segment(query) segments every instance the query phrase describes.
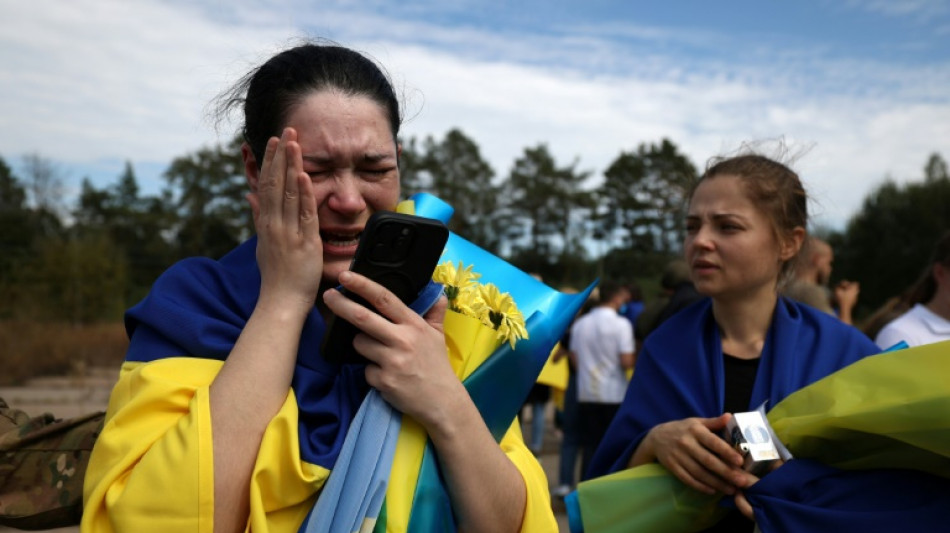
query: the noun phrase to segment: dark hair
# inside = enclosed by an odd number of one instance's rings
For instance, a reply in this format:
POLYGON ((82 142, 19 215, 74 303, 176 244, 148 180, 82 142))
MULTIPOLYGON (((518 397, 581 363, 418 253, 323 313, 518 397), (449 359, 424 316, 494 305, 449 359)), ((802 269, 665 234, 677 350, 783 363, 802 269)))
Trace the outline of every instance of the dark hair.
POLYGON ((669 262, 666 266, 660 278, 660 286, 664 289, 673 290, 685 283, 690 282, 690 276, 689 267, 684 259, 678 258, 669 262))
POLYGON ((599 303, 603 304, 611 300, 618 294, 625 291, 630 292, 626 285, 610 280, 605 280, 600 283, 598 288, 599 296, 599 303))
POLYGON ((243 110, 242 134, 261 167, 267 142, 271 136, 279 136, 293 107, 310 93, 322 90, 336 90, 348 95, 365 96, 376 102, 385 110, 395 142, 401 122, 400 107, 390 79, 379 65, 359 52, 334 44, 308 43, 280 52, 247 74, 218 98, 217 111, 219 120, 239 105, 243 110))
POLYGON ((631 281, 627 283, 626 282, 625 287, 630 295, 631 301, 641 301, 643 298, 641 289, 639 284, 635 281, 631 281))
MULTIPOLYGON (((797 226, 807 230, 808 215, 807 210, 807 196, 799 176, 787 166, 764 156, 756 154, 746 154, 733 157, 715 159, 696 183, 689 195, 691 200, 697 186, 705 180, 726 175, 739 177, 748 198, 769 218, 774 233, 777 239, 784 240, 797 226)), ((785 278, 790 274, 794 264, 793 257, 783 263, 780 278, 785 278)))
POLYGON ((933 273, 933 266, 939 263, 950 269, 950 231, 947 231, 939 238, 935 244, 930 258, 918 279, 912 287, 908 299, 911 306, 918 303, 927 303, 934 297, 937 288, 933 273))

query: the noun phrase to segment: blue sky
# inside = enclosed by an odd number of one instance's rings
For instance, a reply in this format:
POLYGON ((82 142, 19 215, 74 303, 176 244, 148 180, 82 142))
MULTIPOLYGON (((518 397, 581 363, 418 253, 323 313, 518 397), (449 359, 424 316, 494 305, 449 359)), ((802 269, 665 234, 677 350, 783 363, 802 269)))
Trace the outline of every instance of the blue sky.
POLYGON ((145 193, 155 193, 163 185, 161 175, 172 159, 231 137, 233 123, 217 132, 207 117, 207 104, 220 91, 265 57, 303 35, 322 36, 369 53, 385 65, 406 101, 403 136, 441 136, 455 126, 475 140, 501 180, 524 149, 545 142, 559 163, 592 172, 592 187, 619 152, 668 137, 700 168, 713 156, 731 153, 750 141, 772 156, 785 158, 800 172, 814 199, 813 210, 820 225, 842 228, 867 194, 887 178, 901 182, 920 179, 927 157, 935 151, 950 159, 950 2, 943 0, 865 0, 608 2, 604 1, 440 2, 181 0, 73 0, 69 2, 0 0, 0 155, 16 169, 24 154, 35 153, 55 161, 65 183, 67 203, 85 176, 101 187, 114 182, 126 160, 131 161, 145 193))

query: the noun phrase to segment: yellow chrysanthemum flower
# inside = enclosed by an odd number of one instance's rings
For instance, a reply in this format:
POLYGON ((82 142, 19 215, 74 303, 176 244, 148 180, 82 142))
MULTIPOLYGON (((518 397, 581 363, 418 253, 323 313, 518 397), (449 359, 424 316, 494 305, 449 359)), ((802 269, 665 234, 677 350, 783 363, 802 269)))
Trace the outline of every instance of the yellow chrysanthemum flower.
POLYGON ((504 342, 509 342, 513 349, 518 339, 528 338, 523 315, 518 309, 509 293, 503 293, 493 284, 479 284, 476 280, 482 276, 473 271, 473 266, 465 267, 460 260, 457 267, 451 262, 446 262, 437 266, 433 274, 433 281, 442 284, 449 303, 449 309, 467 316, 477 319, 497 332, 497 338, 504 342))
POLYGON ((450 303, 453 310, 462 314, 475 318, 479 318, 480 314, 480 308, 484 306, 478 291, 477 284, 465 288, 456 293, 456 298, 450 303))
POLYGON ((518 309, 509 293, 503 293, 493 284, 489 283, 478 286, 482 304, 478 309, 483 323, 497 330, 498 338, 509 343, 513 349, 518 339, 528 338, 523 315, 518 309))
POLYGON ((457 268, 452 262, 448 261, 437 266, 433 274, 433 280, 438 283, 442 284, 449 302, 450 309, 461 312, 459 307, 460 303, 459 297, 468 289, 476 285, 476 281, 481 275, 472 271, 473 266, 463 267, 463 263, 460 260, 457 268))

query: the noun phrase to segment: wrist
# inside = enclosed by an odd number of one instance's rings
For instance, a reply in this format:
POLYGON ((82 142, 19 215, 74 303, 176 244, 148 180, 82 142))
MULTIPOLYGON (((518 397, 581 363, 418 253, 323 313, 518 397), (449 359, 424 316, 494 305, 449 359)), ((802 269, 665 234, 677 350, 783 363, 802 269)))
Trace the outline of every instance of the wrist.
POLYGON ((269 289, 262 287, 254 312, 259 313, 264 313, 270 316, 284 320, 303 319, 312 311, 316 303, 316 295, 309 296, 293 291, 279 291, 275 289, 269 289))
POLYGON ((638 466, 655 461, 657 458, 654 452, 654 432, 656 425, 647 432, 647 433, 634 450, 631 456, 629 463, 630 467, 638 466))
POLYGON ((458 381, 458 386, 461 390, 454 394, 447 395, 444 401, 434 402, 425 412, 425 417, 420 417, 420 421, 434 442, 451 442, 466 434, 466 426, 476 420, 481 421, 481 416, 462 384, 458 381))

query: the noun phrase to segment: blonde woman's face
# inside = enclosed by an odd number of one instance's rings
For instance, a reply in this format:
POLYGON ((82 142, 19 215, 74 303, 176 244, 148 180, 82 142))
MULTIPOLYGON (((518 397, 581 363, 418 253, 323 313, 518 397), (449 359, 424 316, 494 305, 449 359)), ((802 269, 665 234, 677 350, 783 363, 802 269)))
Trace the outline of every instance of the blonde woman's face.
POLYGON ((696 189, 690 203, 687 219, 687 234, 684 248, 692 279, 698 291, 714 298, 733 299, 775 290, 783 261, 782 247, 778 244, 770 219, 747 197, 739 177, 727 175, 704 179, 696 189))

